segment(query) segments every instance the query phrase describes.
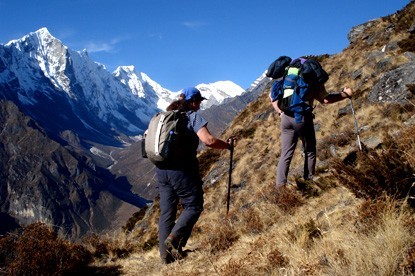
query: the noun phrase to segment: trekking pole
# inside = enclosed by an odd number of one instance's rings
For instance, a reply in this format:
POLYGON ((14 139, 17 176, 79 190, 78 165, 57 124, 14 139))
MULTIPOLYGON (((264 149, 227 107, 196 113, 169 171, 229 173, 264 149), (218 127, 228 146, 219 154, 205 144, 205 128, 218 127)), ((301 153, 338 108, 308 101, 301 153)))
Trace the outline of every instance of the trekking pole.
POLYGON ((362 147, 360 139, 359 130, 357 120, 355 113, 354 106, 353 108, 353 103, 351 98, 349 98, 350 100, 350 104, 353 116, 354 116, 354 122, 356 130, 357 136, 357 140, 360 151, 362 151, 362 147))
POLYGON ((227 210, 226 214, 228 215, 230 203, 230 191, 232 179, 233 154, 234 148, 234 137, 231 137, 230 140, 230 160, 228 185, 227 188, 227 210))

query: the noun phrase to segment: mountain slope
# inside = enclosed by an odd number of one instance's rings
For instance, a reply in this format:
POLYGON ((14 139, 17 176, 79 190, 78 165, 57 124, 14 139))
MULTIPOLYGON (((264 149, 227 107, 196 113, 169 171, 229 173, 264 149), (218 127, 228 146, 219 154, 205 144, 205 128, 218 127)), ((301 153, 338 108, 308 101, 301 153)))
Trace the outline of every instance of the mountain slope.
POLYGON ((12 215, 22 226, 35 221, 41 221, 56 227, 58 232, 67 237, 76 238, 90 231, 99 232, 106 230, 114 223, 114 214, 127 202, 141 208, 146 206, 146 201, 132 194, 127 187, 123 187, 123 183, 117 181, 111 174, 96 166, 92 160, 66 149, 56 142, 48 138, 45 131, 41 129, 37 123, 22 114, 12 102, 0 101, 0 155, 2 162, 0 162, 0 194, 0 212, 12 215))
MULTIPOLYGON (((390 186, 399 185, 410 187, 414 181, 415 164, 413 153, 415 122, 414 83, 413 72, 415 50, 407 41, 413 41, 415 2, 411 1, 407 7, 397 13, 364 24, 350 33, 350 44, 340 54, 317 56, 330 75, 326 90, 335 92, 348 82, 355 90, 354 109, 365 151, 360 153, 357 146, 354 119, 349 100, 330 105, 318 105, 315 110, 315 125, 318 143, 318 176, 313 183, 300 182, 303 162, 300 145, 292 162, 289 179, 292 184, 286 193, 277 193, 275 187, 275 171, 280 151, 279 120, 268 100, 269 86, 264 89, 258 98, 237 115, 221 137, 237 134, 239 138, 234 154, 230 212, 226 217, 226 200, 229 163, 229 153, 207 150, 200 155, 204 178, 205 203, 203 212, 185 249, 189 249, 187 258, 166 266, 159 264, 157 245, 157 203, 147 211, 146 216, 138 221, 130 234, 121 235, 127 240, 138 237, 144 251, 138 250, 128 258, 114 260, 109 266, 122 265, 124 274, 167 275, 202 275, 207 274, 230 275, 413 275, 415 232, 413 212, 401 196, 394 200, 380 196, 390 186), (379 189, 377 196, 362 196, 362 189, 379 189), (399 178, 401 168, 408 173, 399 178)), ((277 57, 269 57, 271 62, 277 57)))

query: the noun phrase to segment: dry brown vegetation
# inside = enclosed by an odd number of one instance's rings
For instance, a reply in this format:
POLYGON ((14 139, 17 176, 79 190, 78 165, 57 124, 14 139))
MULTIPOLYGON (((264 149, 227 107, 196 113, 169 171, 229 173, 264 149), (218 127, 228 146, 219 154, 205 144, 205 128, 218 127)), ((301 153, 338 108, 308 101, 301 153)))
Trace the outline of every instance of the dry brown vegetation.
POLYGON ((87 270, 88 266, 92 261, 92 255, 81 245, 74 244, 58 237, 56 233, 50 228, 40 223, 34 223, 21 231, 14 232, 0 239, 0 265, 2 272, 8 275, 47 275, 54 274, 61 275, 69 273, 79 273, 87 270))
MULTIPOLYGON (((207 150, 199 154, 205 182, 205 208, 186 247, 187 257, 169 265, 162 265, 158 258, 157 237, 158 200, 144 213, 138 214, 129 221, 120 233, 105 237, 91 236, 78 248, 81 267, 88 265, 98 271, 114 274, 137 275, 413 275, 415 271, 415 219, 413 211, 415 196, 413 186, 415 182, 415 126, 403 123, 415 114, 414 102, 406 105, 368 103, 366 96, 380 76, 374 74, 373 65, 366 62, 367 55, 383 46, 380 41, 369 46, 366 42, 350 46, 341 53, 333 56, 317 56, 331 76, 327 84, 328 91, 336 91, 347 82, 356 89, 354 101, 357 120, 361 128, 360 135, 365 151, 359 152, 356 142, 356 131, 348 100, 327 106, 319 105, 315 108, 318 146, 317 178, 312 182, 301 181, 302 163, 301 149, 299 145, 290 170, 288 189, 280 191, 275 190, 275 172, 280 150, 279 139, 279 119, 270 105, 268 97, 269 88, 236 117, 222 137, 238 136, 234 157, 230 212, 226 216, 226 201, 229 161, 229 152, 207 150), (353 77, 355 72, 360 70, 360 77, 353 77)), ((23 262, 17 247, 12 247, 19 239, 11 235, 0 240, 0 266, 15 270, 16 262, 23 262)), ((405 14, 414 14, 414 5, 412 1, 411 11, 380 19, 376 28, 385 28, 393 21, 397 29, 407 30, 413 19, 405 14)), ((389 71, 407 60, 401 55, 402 47, 389 53, 389 71)), ((399 34, 388 37, 388 41, 404 42, 412 37, 399 34)), ((54 242, 61 242, 72 252, 74 246, 49 235, 54 242)), ((81 269, 70 262, 66 271, 81 269)), ((371 28, 368 34, 380 30, 371 28)))

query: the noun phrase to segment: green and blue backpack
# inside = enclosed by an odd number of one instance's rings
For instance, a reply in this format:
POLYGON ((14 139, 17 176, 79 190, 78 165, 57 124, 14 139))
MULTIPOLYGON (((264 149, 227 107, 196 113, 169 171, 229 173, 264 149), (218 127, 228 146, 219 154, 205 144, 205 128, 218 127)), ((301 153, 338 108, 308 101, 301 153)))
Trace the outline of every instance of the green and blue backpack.
POLYGON ((321 84, 323 84, 327 81, 329 77, 318 61, 312 59, 298 58, 294 60, 286 56, 281 56, 270 65, 266 75, 271 78, 276 79, 272 86, 270 96, 273 102, 278 100, 278 106, 284 113, 289 114, 295 117, 297 122, 302 120, 303 115, 312 113, 313 108, 310 104, 312 89, 321 84))

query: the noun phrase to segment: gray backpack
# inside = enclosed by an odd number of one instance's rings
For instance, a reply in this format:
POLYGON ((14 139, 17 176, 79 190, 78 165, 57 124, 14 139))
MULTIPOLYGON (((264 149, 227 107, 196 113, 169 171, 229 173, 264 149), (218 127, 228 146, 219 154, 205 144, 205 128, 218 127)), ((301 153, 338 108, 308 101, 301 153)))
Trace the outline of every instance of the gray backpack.
POLYGON ((145 140, 145 152, 150 161, 157 166, 162 166, 176 162, 180 162, 184 154, 182 133, 186 125, 186 113, 177 111, 158 112, 150 121, 145 140))

